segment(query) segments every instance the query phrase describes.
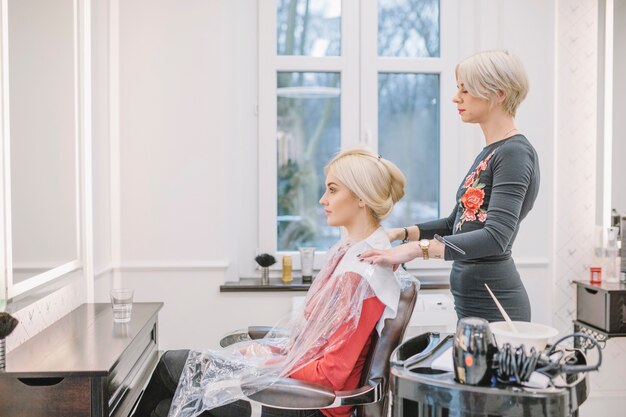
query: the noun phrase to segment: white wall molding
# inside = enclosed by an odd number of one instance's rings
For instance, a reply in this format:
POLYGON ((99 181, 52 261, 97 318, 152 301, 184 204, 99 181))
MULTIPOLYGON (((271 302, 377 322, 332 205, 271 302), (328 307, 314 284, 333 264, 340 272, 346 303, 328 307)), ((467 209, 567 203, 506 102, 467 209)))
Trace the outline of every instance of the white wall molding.
MULTIPOLYGON (((111 272, 115 273, 124 272, 154 272, 177 271, 225 271, 230 264, 229 259, 212 259, 214 260, 196 261, 132 261, 122 262, 119 266, 111 265, 102 268, 95 273, 96 278, 111 272)), ((438 261, 437 265, 416 269, 409 269, 409 272, 417 273, 421 275, 436 276, 448 276, 452 264, 448 261, 438 261)), ((549 258, 522 258, 515 262, 519 269, 531 268, 546 268, 550 265, 549 258)))
MULTIPOLYGON (((205 261, 187 261, 183 262, 177 261, 164 262, 142 261, 127 262, 119 266, 115 266, 110 264, 94 272, 94 280, 98 280, 110 274, 114 276, 120 276, 121 272, 131 273, 154 272, 158 273, 171 272, 226 272, 230 262, 226 259, 217 259, 205 261)), ((113 285, 121 285, 121 282, 114 282, 113 285)))
MULTIPOLYGON (((515 258, 514 256, 515 263, 518 268, 542 268, 550 266, 550 261, 548 257, 525 257, 515 258)), ((451 261, 437 260, 431 260, 426 264, 417 262, 418 267, 414 268, 408 268, 409 271, 416 271, 420 272, 427 271, 435 271, 450 270, 452 265, 451 261)))
MULTIPOLYGON (((225 271, 228 267, 230 263, 227 259, 216 259, 205 261, 166 261, 162 262, 152 261, 134 261, 124 262, 118 266, 109 265, 99 270, 94 274, 96 278, 110 272, 160 272, 171 271, 225 271)), ((451 268, 451 262, 447 261, 440 261, 437 265, 416 269, 409 269, 409 272, 415 273, 424 276, 448 276, 451 268)), ((522 269, 535 268, 546 268, 550 265, 549 258, 521 258, 516 264, 518 268, 522 269)))
POLYGON ((227 259, 214 259, 216 260, 200 261, 164 261, 160 262, 156 261, 136 261, 124 262, 118 267, 111 268, 113 271, 120 272, 160 272, 183 271, 224 271, 228 268, 229 262, 227 259))
POLYGON ((550 266, 550 261, 548 257, 530 257, 526 258, 520 258, 519 260, 515 260, 515 263, 518 268, 542 268, 550 266))
POLYGON ((96 280, 105 275, 114 272, 115 269, 113 265, 109 264, 95 271, 94 272, 94 280, 96 280))

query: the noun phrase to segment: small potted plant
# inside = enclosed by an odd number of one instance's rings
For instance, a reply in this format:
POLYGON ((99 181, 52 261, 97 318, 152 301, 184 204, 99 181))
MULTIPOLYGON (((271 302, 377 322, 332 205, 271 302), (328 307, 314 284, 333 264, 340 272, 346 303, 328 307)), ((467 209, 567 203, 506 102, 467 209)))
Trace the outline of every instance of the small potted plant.
POLYGON ((8 335, 12 333, 18 323, 18 320, 9 314, 5 312, 0 312, 0 370, 5 369, 6 363, 5 339, 8 335))
POLYGON ((261 268, 261 285, 269 285, 269 267, 277 262, 272 255, 265 253, 255 256, 255 260, 261 268))

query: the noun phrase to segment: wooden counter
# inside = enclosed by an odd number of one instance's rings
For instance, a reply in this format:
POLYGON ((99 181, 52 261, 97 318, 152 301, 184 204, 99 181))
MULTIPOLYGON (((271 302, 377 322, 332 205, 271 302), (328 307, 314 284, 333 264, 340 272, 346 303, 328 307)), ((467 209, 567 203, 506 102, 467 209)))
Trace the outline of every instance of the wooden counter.
POLYGON ((56 417, 90 416, 95 417, 128 416, 158 361, 158 313, 163 303, 134 303, 131 322, 123 324, 113 323, 111 304, 106 303, 82 305, 12 351, 7 356, 6 371, 0 371, 0 416, 23 417, 35 417, 39 416, 56 417))

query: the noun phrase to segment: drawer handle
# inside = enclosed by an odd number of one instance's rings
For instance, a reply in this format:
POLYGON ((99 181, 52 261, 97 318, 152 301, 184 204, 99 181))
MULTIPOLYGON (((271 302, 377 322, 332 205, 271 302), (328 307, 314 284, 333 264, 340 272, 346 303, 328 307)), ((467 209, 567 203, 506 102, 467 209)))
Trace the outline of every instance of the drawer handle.
POLYGON ((597 294, 598 292, 598 290, 588 289, 590 288, 585 288, 585 291, 592 294, 597 294))
POLYGON ((62 377, 54 377, 52 378, 18 378, 19 381, 26 385, 31 386, 53 386, 60 383, 65 379, 62 377))

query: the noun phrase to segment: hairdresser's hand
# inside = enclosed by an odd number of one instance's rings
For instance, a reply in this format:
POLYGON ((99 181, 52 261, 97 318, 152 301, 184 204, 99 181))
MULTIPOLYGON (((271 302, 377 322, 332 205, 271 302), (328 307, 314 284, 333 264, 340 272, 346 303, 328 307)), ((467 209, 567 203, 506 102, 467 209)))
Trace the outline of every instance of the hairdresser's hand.
POLYGON ((385 250, 369 250, 360 254, 359 257, 362 262, 367 262, 374 264, 388 266, 392 266, 395 272, 398 265, 411 261, 421 254, 421 251, 418 246, 418 242, 410 242, 385 250))

